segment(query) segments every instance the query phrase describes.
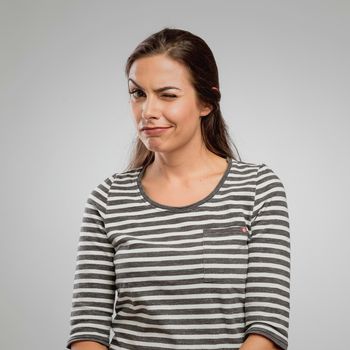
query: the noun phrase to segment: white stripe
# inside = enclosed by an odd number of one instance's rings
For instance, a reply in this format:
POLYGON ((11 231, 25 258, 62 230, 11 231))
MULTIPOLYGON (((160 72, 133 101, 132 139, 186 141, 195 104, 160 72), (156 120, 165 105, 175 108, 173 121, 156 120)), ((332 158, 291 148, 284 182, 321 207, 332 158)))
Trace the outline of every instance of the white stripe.
MULTIPOLYGON (((203 309, 209 310, 218 308, 222 309, 226 309, 233 310, 237 307, 237 303, 229 303, 225 304, 217 303, 186 304, 176 303, 176 310, 186 310, 203 309)), ((143 309, 146 306, 148 310, 156 310, 160 312, 170 310, 174 310, 174 305, 172 304, 167 305, 161 304, 153 305, 138 305, 136 306, 129 303, 124 303, 123 308, 125 307, 135 310, 143 309)), ((173 314, 172 316, 167 315, 168 318, 172 318, 173 314)), ((242 306, 238 306, 239 309, 242 306)), ((235 313, 235 317, 237 316, 235 313)), ((205 317, 209 317, 208 315, 205 317)))
POLYGON ((273 309, 280 309, 280 310, 288 312, 289 310, 290 309, 282 305, 280 305, 276 303, 271 303, 267 302, 263 301, 265 302, 245 302, 245 306, 246 308, 263 307, 269 307, 273 309))
MULTIPOLYGON (((235 339, 240 337, 240 335, 239 334, 231 333, 221 333, 219 334, 217 333, 212 335, 210 334, 206 335, 190 334, 184 334, 172 335, 171 339, 172 338, 184 340, 197 340, 199 339, 204 340, 209 339, 207 340, 212 340, 213 336, 215 336, 215 339, 227 338, 231 339, 235 339)), ((142 339, 146 339, 150 337, 155 337, 164 338, 165 334, 164 333, 152 332, 143 332, 142 335, 138 332, 128 329, 121 328, 117 327, 114 327, 115 332, 119 332, 119 330, 124 333, 129 334, 135 335, 144 338, 142 339)), ((148 341, 147 344, 149 344, 148 341)), ((198 349, 198 344, 197 347, 198 349)))
MULTIPOLYGON (((278 299, 287 302, 289 302, 289 298, 285 297, 285 296, 270 292, 271 293, 265 292, 266 293, 260 292, 251 292, 247 291, 246 294, 246 298, 251 297, 259 298, 263 298, 278 299)), ((259 302, 264 305, 265 301, 264 301, 259 302)), ((282 289, 280 286, 279 289, 282 289)))
MULTIPOLYGON (((245 323, 241 323, 237 322, 238 323, 226 324, 228 323, 206 324, 198 324, 200 325, 192 324, 185 324, 163 325, 162 329, 170 330, 174 329, 179 330, 184 329, 189 330, 189 329, 193 330, 210 329, 222 329, 233 330, 238 328, 239 327, 243 328, 245 327, 245 323)), ((154 325, 141 322, 134 321, 128 320, 118 320, 117 318, 117 322, 112 324, 115 325, 120 325, 122 324, 138 326, 144 328, 150 328, 154 327, 154 325)), ((125 332, 125 329, 122 330, 125 332)), ((149 334, 151 333, 146 333, 149 334)))
MULTIPOLYGON (((210 284, 206 283, 195 283, 187 285, 168 285, 158 286, 157 291, 162 291, 169 290, 173 291, 175 290, 198 289, 205 291, 213 289, 227 289, 232 290, 233 287, 232 284, 217 283, 211 282, 210 284)), ((122 287, 119 289, 121 293, 124 292, 142 292, 153 291, 155 290, 154 286, 138 286, 136 287, 132 287, 124 288, 122 287)), ((238 286, 243 288, 246 286, 243 284, 238 286)), ((238 296, 232 292, 232 297, 238 296)), ((213 294, 216 295, 216 293, 213 294)))
MULTIPOLYGON (((289 278, 285 276, 279 274, 263 272, 250 272, 249 275, 252 279, 252 277, 256 277, 261 278, 261 277, 268 278, 273 278, 278 280, 282 280, 286 282, 289 282, 289 278)), ((253 282, 256 283, 258 282, 253 282)), ((273 284, 275 283, 270 283, 273 284)), ((251 284, 253 284, 252 282, 251 284)))
POLYGON ((79 269, 75 271, 75 275, 80 274, 97 274, 102 276, 103 279, 103 276, 114 276, 115 274, 115 272, 113 271, 108 271, 100 269, 79 269))
POLYGON ((74 298, 73 296, 72 301, 75 302, 82 302, 82 301, 86 303, 96 302, 99 303, 108 303, 113 304, 114 302, 114 298, 113 300, 111 299, 102 298, 94 297, 95 298, 91 297, 90 298, 86 297, 82 297, 74 298))
MULTIPOLYGON (((199 278, 203 277, 201 272, 198 273, 185 275, 167 276, 169 275, 159 276, 151 276, 151 280, 154 281, 165 281, 165 282, 169 281, 169 277, 171 277, 171 280, 175 281, 180 280, 189 280, 195 278, 199 278)), ((150 277, 132 277, 126 278, 128 277, 124 278, 118 278, 118 283, 129 283, 146 281, 150 279, 150 277)), ((236 278, 240 279, 242 278, 242 274, 235 274, 229 273, 231 274, 206 274, 208 277, 217 279, 224 278, 236 278)), ((235 287, 237 287, 236 285, 235 283, 235 287)))
MULTIPOLYGON (((162 261, 166 261, 183 260, 187 261, 185 260, 203 259, 203 255, 200 254, 196 256, 194 255, 189 256, 187 255, 166 256, 154 257, 147 257, 147 262, 151 263, 153 262, 162 261)), ((228 259, 237 258, 244 258, 248 255, 247 254, 246 252, 241 253, 243 254, 235 253, 234 257, 230 254, 220 254, 210 253, 210 258, 224 258, 228 259)), ((131 258, 121 258, 117 260, 119 266, 120 265, 130 262, 130 261, 135 262, 145 262, 145 257, 141 257, 139 258, 135 257, 131 258)), ((118 271, 122 270, 118 268, 118 271)))
MULTIPOLYGON (((170 320, 180 320, 197 319, 214 320, 219 318, 224 319, 232 320, 232 316, 237 319, 244 317, 244 313, 238 313, 234 312, 230 314, 226 313, 194 314, 190 312, 190 309, 188 314, 176 315, 171 315, 170 320)), ((152 320, 169 320, 169 315, 149 315, 138 311, 137 316, 152 320)), ((128 313, 124 311, 118 312, 118 316, 134 317, 136 315, 133 313, 128 313)), ((116 318, 116 322, 118 322, 118 318, 116 318)))
POLYGON ((281 328, 287 332, 288 330, 289 329, 284 326, 273 322, 270 322, 268 323, 272 325, 270 326, 260 323, 254 324, 254 322, 246 322, 247 326, 249 326, 252 324, 253 324, 252 328, 262 328, 267 330, 275 334, 276 334, 276 336, 280 337, 286 341, 287 340, 283 334, 279 332, 276 331, 272 326, 276 327, 281 328))
MULTIPOLYGON (((164 349, 195 350, 199 348, 206 350, 222 349, 239 350, 245 334, 239 331, 246 326, 242 320, 249 316, 255 320, 247 324, 273 334, 283 340, 281 331, 288 332, 283 323, 288 324, 289 314, 289 301, 290 245, 288 209, 283 185, 268 166, 241 162, 232 160, 232 167, 221 187, 210 199, 189 210, 169 210, 149 203, 139 191, 136 180, 142 167, 110 176, 90 193, 86 203, 81 226, 74 279, 71 322, 76 323, 71 328, 71 338, 105 339, 111 325, 116 333, 111 337, 115 342, 119 340, 137 348, 147 347, 164 349), (214 339, 218 341, 231 338, 224 344, 186 345, 186 340, 214 339), (205 230, 209 225, 220 228, 226 226, 228 231, 205 230), (252 229, 244 235, 236 229, 241 225, 252 229), (250 220, 252 213, 259 213, 252 227, 250 220), (274 317, 274 322, 260 321, 260 317, 274 317), (196 319, 207 320, 214 323, 197 324, 196 319), (107 307, 92 306, 95 303, 106 303, 107 307), (193 320, 193 325, 187 325, 181 320, 193 320), (203 329, 209 331, 203 335, 194 334, 203 329), (124 338, 128 335, 136 337, 138 341, 124 338), (192 269, 198 269, 199 273, 188 274, 192 269), (260 282, 250 282, 251 278, 264 280, 260 282), (220 254, 219 250, 227 250, 227 254, 220 254), (182 331, 187 331, 185 335, 174 333, 182 331), (89 328, 96 331, 81 332, 89 328), (237 338, 237 346, 231 343, 237 338), (133 277, 136 273, 146 275, 133 277), (88 276, 80 280, 79 275, 88 276), (255 238, 263 242, 255 243, 255 238), (217 332, 211 335, 210 329, 217 332), (221 259, 228 259, 224 264, 221 259), (102 320, 106 325, 99 325, 102 320), (127 329, 134 326, 136 330, 127 329), (265 201, 270 205, 263 206, 265 201), (220 283, 225 280, 231 283, 220 283), (152 333, 144 332, 152 329, 152 333)), ((112 344, 111 349, 123 349, 112 344)))
MULTIPOLYGON (((198 294, 194 294, 172 295, 150 295, 139 297, 135 297, 132 299, 138 302, 139 302, 144 300, 145 302, 153 300, 183 300, 198 299, 198 298, 202 299, 209 298, 207 299, 218 297, 223 300, 230 300, 234 297, 233 296, 230 292, 230 294, 216 294, 216 296, 211 293, 202 293, 198 294)), ((119 297, 118 299, 118 303, 125 302, 123 301, 128 301, 131 299, 128 297, 122 297, 124 298, 119 297)))

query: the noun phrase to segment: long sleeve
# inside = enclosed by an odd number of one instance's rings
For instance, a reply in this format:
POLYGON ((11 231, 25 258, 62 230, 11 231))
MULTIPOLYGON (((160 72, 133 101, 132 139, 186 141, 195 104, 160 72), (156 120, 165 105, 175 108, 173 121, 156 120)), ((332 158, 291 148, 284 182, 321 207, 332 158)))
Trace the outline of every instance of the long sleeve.
POLYGON ((90 193, 86 202, 79 236, 73 290, 73 294, 70 321, 70 335, 66 346, 70 350, 72 342, 79 340, 88 340, 98 342, 109 347, 109 340, 112 316, 115 298, 115 280, 114 249, 109 241, 105 231, 104 218, 106 211, 106 205, 111 181, 108 177, 90 193))
POLYGON ((248 240, 248 268, 246 286, 245 313, 246 317, 246 328, 245 337, 252 333, 260 334, 268 338, 281 348, 285 350, 288 346, 288 338, 290 299, 290 246, 289 217, 285 189, 279 177, 265 164, 261 164, 258 170, 254 205, 252 212, 250 232, 248 240))

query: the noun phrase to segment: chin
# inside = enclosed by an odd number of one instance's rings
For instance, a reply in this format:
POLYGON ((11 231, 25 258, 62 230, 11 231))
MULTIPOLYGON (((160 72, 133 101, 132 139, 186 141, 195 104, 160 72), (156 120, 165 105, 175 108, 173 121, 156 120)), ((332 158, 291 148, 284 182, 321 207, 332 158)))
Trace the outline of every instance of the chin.
POLYGON ((145 147, 150 151, 155 152, 164 152, 164 150, 161 144, 162 143, 156 144, 158 145, 148 143, 144 143, 145 147))

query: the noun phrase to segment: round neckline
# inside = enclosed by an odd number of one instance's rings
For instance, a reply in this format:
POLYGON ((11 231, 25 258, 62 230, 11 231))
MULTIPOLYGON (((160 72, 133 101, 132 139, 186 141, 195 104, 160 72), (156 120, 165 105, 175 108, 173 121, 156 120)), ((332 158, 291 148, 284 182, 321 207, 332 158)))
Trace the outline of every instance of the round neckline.
POLYGON ((225 181, 229 173, 232 166, 232 158, 228 156, 226 158, 227 163, 227 167, 219 182, 218 182, 216 186, 207 196, 200 200, 191 204, 183 206, 171 206, 159 203, 150 198, 144 190, 142 185, 141 180, 144 174, 146 168, 142 167, 137 177, 137 185, 138 189, 142 196, 144 200, 153 206, 171 211, 184 211, 191 210, 206 202, 212 198, 219 190, 225 181))

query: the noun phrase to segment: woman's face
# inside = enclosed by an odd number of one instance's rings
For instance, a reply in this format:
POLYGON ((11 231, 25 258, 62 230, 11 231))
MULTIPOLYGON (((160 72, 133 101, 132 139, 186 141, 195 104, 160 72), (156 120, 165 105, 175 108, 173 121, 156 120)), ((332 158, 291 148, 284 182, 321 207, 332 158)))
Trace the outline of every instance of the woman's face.
POLYGON ((154 56, 137 59, 130 68, 128 84, 129 84, 130 101, 135 124, 137 128, 138 136, 149 150, 157 152, 167 152, 175 150, 186 145, 193 146, 195 142, 201 142, 200 116, 209 114, 212 109, 208 106, 203 106, 199 103, 192 85, 191 85, 189 73, 185 66, 170 58, 160 54, 154 56), (162 130, 142 131, 142 127, 162 127, 162 130))

